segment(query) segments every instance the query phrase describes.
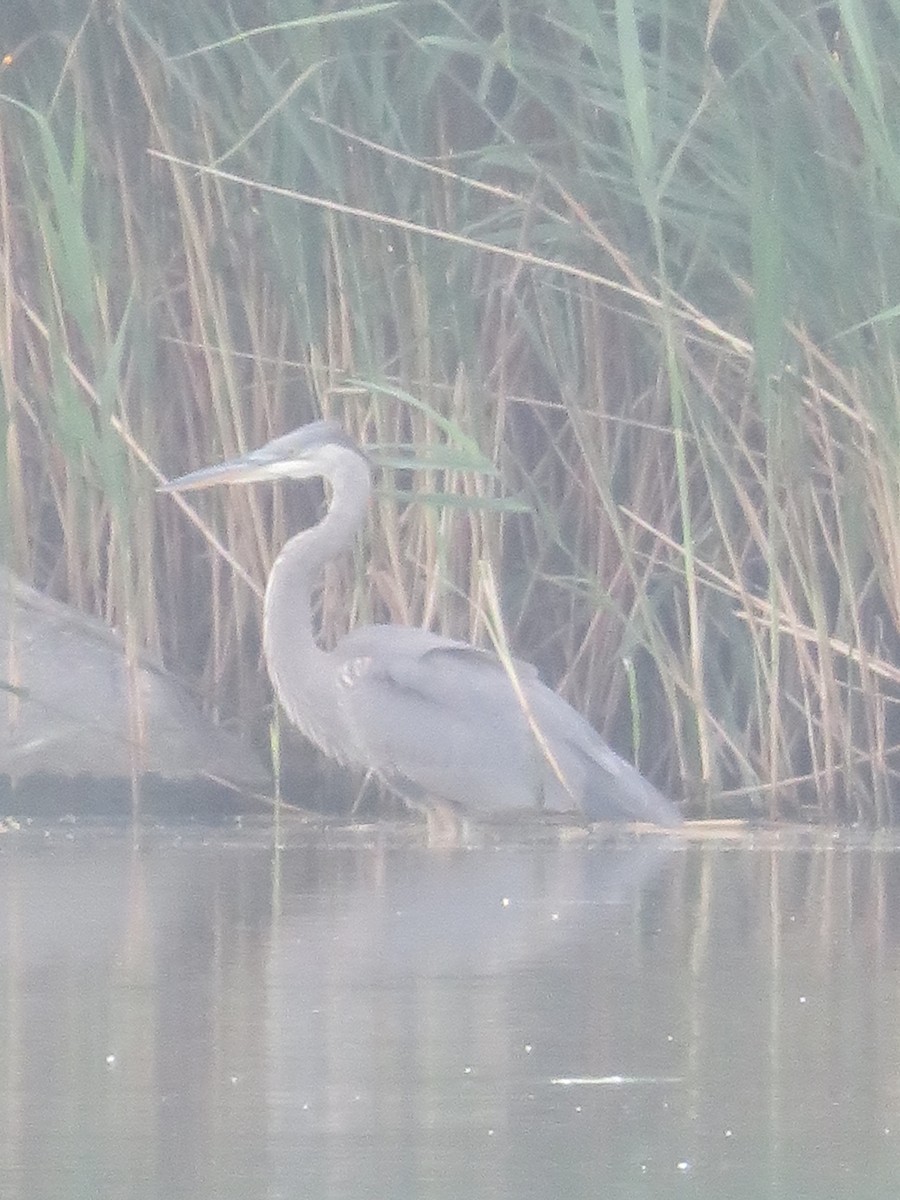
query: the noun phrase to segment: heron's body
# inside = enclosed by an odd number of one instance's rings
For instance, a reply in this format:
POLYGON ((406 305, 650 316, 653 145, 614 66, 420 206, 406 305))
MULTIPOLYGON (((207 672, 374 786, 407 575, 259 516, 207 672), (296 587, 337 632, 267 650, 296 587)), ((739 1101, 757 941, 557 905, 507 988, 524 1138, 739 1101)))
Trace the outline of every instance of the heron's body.
POLYGON ((409 798, 479 815, 542 811, 582 813, 592 819, 646 821, 670 826, 681 822, 678 812, 637 770, 609 748, 587 721, 539 680, 533 666, 515 663, 516 684, 494 654, 423 630, 387 625, 360 627, 346 635, 331 652, 317 645, 313 628, 311 594, 325 563, 350 543, 362 522, 371 489, 369 461, 334 424, 318 421, 239 459, 187 475, 165 489, 180 490, 217 483, 321 475, 331 484, 331 502, 321 523, 291 538, 280 553, 267 582, 264 617, 264 645, 268 669, 281 704, 296 726, 328 755, 343 763, 373 770, 409 798))

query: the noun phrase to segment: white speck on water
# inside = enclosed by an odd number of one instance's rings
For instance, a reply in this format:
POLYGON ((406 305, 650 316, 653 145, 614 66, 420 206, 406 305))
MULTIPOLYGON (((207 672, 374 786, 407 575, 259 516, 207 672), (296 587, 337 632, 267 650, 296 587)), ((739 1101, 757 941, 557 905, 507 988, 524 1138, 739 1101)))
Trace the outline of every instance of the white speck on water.
POLYGON ((616 1086, 642 1084, 673 1083, 682 1083, 682 1077, 668 1076, 636 1076, 608 1075, 597 1077, 558 1077, 550 1079, 551 1084, 567 1087, 580 1086, 616 1086))

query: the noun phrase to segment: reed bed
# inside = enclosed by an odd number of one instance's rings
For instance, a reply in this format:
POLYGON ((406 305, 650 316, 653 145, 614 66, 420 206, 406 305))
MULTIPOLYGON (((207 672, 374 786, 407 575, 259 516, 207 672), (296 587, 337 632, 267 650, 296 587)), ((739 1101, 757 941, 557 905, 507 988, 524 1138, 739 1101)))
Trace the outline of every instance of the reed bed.
POLYGON ((398 445, 414 447, 421 469, 384 476, 363 550, 329 570, 320 605, 326 642, 361 618, 412 622, 489 644, 493 635, 536 664, 618 747, 692 812, 891 824, 896 818, 900 599, 900 445, 897 396, 900 5, 735 3, 556 4, 376 3, 309 13, 298 4, 47 3, 13 3, 0 37, 0 344, 6 556, 25 577, 114 623, 188 677, 213 708, 264 738, 267 691, 259 659, 259 584, 284 538, 318 511, 314 489, 251 489, 201 497, 197 521, 151 493, 155 482, 327 413, 388 457, 398 445), (251 582, 207 540, 213 530, 251 582))

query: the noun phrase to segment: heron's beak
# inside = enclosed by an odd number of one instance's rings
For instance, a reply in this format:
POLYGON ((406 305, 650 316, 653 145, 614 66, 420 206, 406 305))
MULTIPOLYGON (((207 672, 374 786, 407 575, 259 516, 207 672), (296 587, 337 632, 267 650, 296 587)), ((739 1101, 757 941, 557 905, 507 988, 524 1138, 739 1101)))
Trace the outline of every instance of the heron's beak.
POLYGON ((163 493, 170 493, 201 489, 220 484, 241 483, 269 480, 277 476, 274 460, 260 451, 253 452, 207 467, 201 468, 158 486, 156 490, 163 493))

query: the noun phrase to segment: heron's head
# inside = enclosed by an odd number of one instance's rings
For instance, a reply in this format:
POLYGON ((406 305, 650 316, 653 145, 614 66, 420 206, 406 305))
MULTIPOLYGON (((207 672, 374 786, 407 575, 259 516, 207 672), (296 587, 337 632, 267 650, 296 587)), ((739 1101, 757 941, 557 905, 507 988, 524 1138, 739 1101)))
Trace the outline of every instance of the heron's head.
POLYGON ((317 421, 270 441, 263 446, 246 454, 192 472, 161 485, 159 492, 178 492, 203 488, 224 483, 245 483, 286 479, 301 479, 319 476, 333 478, 350 457, 366 463, 365 455, 335 422, 317 421))

